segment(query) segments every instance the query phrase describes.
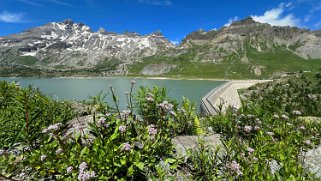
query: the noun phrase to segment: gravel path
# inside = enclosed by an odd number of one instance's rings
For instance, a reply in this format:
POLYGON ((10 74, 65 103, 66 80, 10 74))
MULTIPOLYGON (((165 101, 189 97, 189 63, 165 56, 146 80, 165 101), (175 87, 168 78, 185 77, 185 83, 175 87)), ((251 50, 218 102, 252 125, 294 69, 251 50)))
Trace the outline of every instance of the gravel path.
POLYGON ((222 109, 223 113, 225 111, 227 107, 231 106, 236 108, 240 108, 241 107, 241 103, 237 89, 245 89, 250 87, 258 83, 262 83, 270 81, 268 80, 236 80, 234 81, 230 81, 217 88, 213 90, 201 99, 201 107, 203 114, 209 114, 213 115, 216 114, 219 109, 218 105, 222 104, 222 109))

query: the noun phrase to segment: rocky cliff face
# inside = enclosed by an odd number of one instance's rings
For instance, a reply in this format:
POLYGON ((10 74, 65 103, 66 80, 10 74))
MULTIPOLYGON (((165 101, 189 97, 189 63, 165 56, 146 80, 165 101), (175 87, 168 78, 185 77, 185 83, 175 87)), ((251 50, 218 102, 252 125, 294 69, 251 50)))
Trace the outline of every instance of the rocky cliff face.
POLYGON ((106 65, 110 62, 114 64, 127 64, 146 56, 150 56, 173 47, 173 46, 160 32, 156 32, 143 36, 136 33, 131 33, 117 34, 112 32, 108 32, 101 28, 98 32, 94 32, 87 26, 82 23, 75 23, 71 20, 66 20, 59 23, 53 22, 42 26, 27 30, 21 33, 4 37, 0 37, 0 64, 26 64, 32 66, 56 68, 64 69, 65 68, 73 68, 78 69, 85 68, 89 68, 106 65))
POLYGON ((321 58, 321 35, 320 31, 312 32, 308 30, 291 27, 280 27, 262 23, 256 22, 250 17, 243 20, 232 23, 230 26, 224 27, 217 31, 211 31, 207 32, 203 31, 194 32, 189 35, 187 35, 180 46, 182 49, 190 48, 201 45, 208 46, 198 53, 195 60, 215 62, 222 60, 231 54, 231 53, 238 54, 241 60, 247 61, 246 47, 249 46, 258 52, 271 51, 279 47, 285 47, 290 51, 306 59, 311 58, 321 58))

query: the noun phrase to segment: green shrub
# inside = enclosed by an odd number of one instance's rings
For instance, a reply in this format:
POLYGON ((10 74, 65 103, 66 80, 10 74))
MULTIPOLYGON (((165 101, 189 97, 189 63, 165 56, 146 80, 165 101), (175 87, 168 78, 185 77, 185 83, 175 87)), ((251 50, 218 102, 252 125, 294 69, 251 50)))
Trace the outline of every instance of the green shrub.
POLYGON ((23 145, 27 144, 31 146, 35 144, 41 137, 41 130, 51 124, 56 123, 65 123, 74 116, 71 106, 68 102, 61 102, 53 100, 43 95, 38 89, 34 89, 30 86, 27 88, 22 88, 14 83, 10 83, 2 81, 0 85, 0 148, 9 147, 16 143, 19 143, 23 145))

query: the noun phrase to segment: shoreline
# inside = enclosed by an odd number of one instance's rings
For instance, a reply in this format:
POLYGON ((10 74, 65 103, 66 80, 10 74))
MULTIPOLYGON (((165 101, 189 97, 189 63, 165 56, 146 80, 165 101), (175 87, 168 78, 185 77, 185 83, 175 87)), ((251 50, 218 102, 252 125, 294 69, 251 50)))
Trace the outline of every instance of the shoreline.
POLYGON ((143 77, 119 76, 103 77, 99 76, 95 77, 94 75, 93 77, 87 76, 64 76, 62 77, 0 77, 0 78, 17 79, 24 79, 22 78, 31 79, 97 79, 113 79, 120 78, 137 79, 141 79, 160 80, 198 80, 217 81, 223 81, 227 82, 232 81, 261 81, 272 80, 270 79, 231 79, 213 78, 192 78, 188 77, 186 78, 168 77, 143 77))
POLYGON ((241 102, 240 97, 238 91, 240 89, 246 89, 257 84, 269 82, 274 80, 231 80, 233 81, 228 81, 220 86, 216 88, 211 90, 208 94, 201 98, 201 105, 200 103, 201 109, 201 114, 205 114, 214 115, 218 113, 220 105, 222 106, 222 112, 226 112, 224 111, 230 106, 239 109, 241 106, 241 102))

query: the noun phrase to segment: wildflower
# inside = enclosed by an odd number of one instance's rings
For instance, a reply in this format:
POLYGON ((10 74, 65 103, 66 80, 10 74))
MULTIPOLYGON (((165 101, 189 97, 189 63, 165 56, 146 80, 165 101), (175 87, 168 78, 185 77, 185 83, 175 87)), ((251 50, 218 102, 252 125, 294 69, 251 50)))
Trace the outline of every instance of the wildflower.
POLYGON ((42 155, 40 158, 40 159, 42 162, 46 160, 45 159, 48 157, 46 155, 42 155))
POLYGON ((239 176, 244 174, 240 171, 241 167, 236 161, 232 161, 232 162, 227 164, 227 167, 233 172, 239 176))
POLYGON ((122 134, 126 131, 127 127, 122 125, 120 127, 119 125, 119 130, 122 134))
POLYGON ((272 132, 266 132, 266 134, 270 136, 274 136, 274 133, 272 132))
POLYGON ((74 167, 70 166, 69 167, 68 166, 66 170, 67 174, 70 174, 72 172, 73 168, 74 167))
POLYGON ((99 126, 105 126, 106 125, 105 120, 106 122, 106 118, 102 117, 98 119, 97 124, 99 126))
POLYGON ((109 113, 104 114, 108 117, 112 114, 110 113, 109 113))
POLYGON ((260 129, 260 127, 258 126, 254 126, 254 130, 257 131, 261 130, 260 129))
POLYGON ((130 151, 131 149, 131 145, 127 142, 125 143, 124 144, 122 148, 122 151, 130 151))
POLYGON ((148 129, 149 134, 152 139, 154 139, 156 134, 157 134, 157 129, 150 125, 148 129))
POLYGON ((289 118, 289 117, 283 114, 282 116, 281 114, 281 118, 285 120, 288 120, 289 118))
POLYGON ((131 80, 131 84, 135 84, 136 83, 135 80, 131 80))
POLYGON ((151 97, 146 97, 147 102, 154 102, 154 99, 151 97))
POLYGON ((273 117, 275 119, 279 119, 279 116, 276 114, 274 114, 273 117))
POLYGON ((256 118, 255 120, 256 122, 260 122, 262 121, 258 118, 256 118))
POLYGON ((302 114, 301 111, 297 110, 293 110, 292 113, 294 115, 300 116, 302 114))
POLYGON ((252 158, 254 162, 255 160, 255 162, 258 161, 258 158, 254 157, 252 158))
POLYGON ((79 166, 79 172, 82 172, 88 168, 88 167, 86 162, 82 162, 79 166))
POLYGON ((244 126, 244 130, 247 134, 248 133, 252 130, 252 127, 250 126, 244 126))
POLYGON ((304 144, 309 145, 311 145, 311 141, 310 140, 306 140, 305 142, 304 140, 304 144))
POLYGON ((78 180, 82 181, 86 181, 92 179, 90 178, 95 178, 96 177, 96 173, 93 171, 87 171, 83 172, 80 172, 78 176, 78 180))
POLYGON ((168 111, 172 109, 173 107, 174 106, 166 101, 163 101, 163 102, 159 104, 159 108, 160 106, 163 110, 168 111))
POLYGON ((247 149, 248 153, 251 154, 254 152, 254 149, 250 147, 248 148, 247 149))
MULTIPOLYGON (((96 177, 96 173, 93 171, 85 171, 88 167, 86 162, 82 162, 79 166, 79 171, 78 180, 82 181, 91 180, 89 179, 94 178, 96 177)), ((72 170, 72 166, 70 170, 69 168, 70 173, 72 170)), ((67 169, 67 174, 68 172, 68 170, 69 166, 67 169)))
POLYGON ((57 149, 55 153, 57 154, 55 155, 57 155, 63 152, 64 151, 60 148, 58 149, 57 149))
POLYGON ((299 127, 299 130, 305 130, 305 128, 306 127, 303 126, 299 127))

